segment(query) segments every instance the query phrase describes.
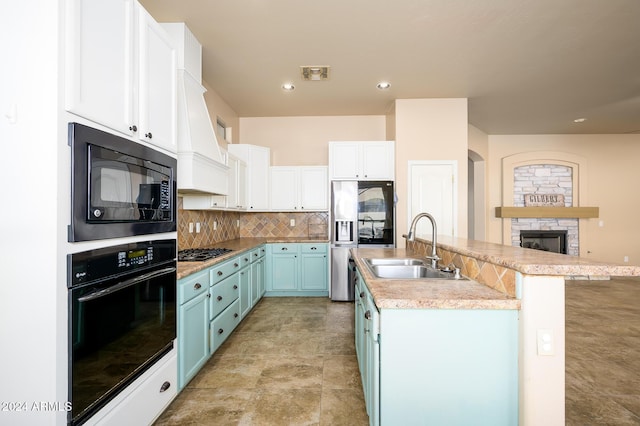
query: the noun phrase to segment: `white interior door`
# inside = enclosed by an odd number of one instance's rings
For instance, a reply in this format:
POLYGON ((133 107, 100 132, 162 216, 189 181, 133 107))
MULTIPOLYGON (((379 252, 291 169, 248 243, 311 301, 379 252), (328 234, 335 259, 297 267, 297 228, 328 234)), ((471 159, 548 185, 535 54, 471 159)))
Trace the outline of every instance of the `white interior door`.
MULTIPOLYGON (((432 215, 436 221, 438 235, 457 236, 457 211, 456 207, 457 201, 457 161, 409 161, 409 203, 408 210, 409 214, 407 227, 409 227, 412 219, 419 213, 426 212, 432 215)), ((425 237, 431 240, 431 225, 428 220, 423 219, 417 224, 416 236, 425 237)))

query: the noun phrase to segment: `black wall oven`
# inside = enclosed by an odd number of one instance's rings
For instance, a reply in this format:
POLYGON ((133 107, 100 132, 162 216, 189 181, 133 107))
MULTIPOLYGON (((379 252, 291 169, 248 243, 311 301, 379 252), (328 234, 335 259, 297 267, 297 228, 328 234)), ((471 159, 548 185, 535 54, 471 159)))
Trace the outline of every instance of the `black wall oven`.
POLYGON ((124 244, 68 255, 69 322, 69 398, 73 406, 68 418, 69 425, 82 424, 173 348, 176 332, 176 241, 172 239, 124 244))
POLYGON ((71 147, 72 179, 71 197, 72 201, 72 216, 69 231, 69 242, 84 241, 176 231, 176 190, 176 170, 177 160, 158 151, 124 138, 76 123, 69 123, 69 143, 71 147))

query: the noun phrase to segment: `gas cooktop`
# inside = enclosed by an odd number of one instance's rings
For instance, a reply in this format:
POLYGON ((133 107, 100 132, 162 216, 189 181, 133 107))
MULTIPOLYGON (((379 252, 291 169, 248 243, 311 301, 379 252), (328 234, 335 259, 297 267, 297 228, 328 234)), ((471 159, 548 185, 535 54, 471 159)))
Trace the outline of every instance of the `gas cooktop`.
POLYGON ((218 257, 224 254, 232 251, 231 249, 221 248, 199 248, 195 249, 190 249, 182 250, 178 251, 178 261, 182 262, 185 261, 204 261, 213 258, 218 257))

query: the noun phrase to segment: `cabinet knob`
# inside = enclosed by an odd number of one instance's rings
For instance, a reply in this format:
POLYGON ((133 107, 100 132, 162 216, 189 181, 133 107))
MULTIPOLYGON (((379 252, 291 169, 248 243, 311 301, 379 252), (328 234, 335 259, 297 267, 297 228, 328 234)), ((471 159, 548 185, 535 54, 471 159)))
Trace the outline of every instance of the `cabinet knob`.
POLYGON ((170 382, 166 381, 161 385, 159 392, 161 393, 164 392, 169 389, 171 385, 170 382))
POLYGON ((137 132, 137 126, 135 125, 133 125, 129 127, 129 131, 130 130, 134 132, 137 132))
POLYGON ((371 311, 367 310, 369 311, 366 311, 364 315, 365 319, 370 320, 372 316, 371 313, 371 311))
POLYGON ((197 290, 201 288, 202 287, 200 283, 196 283, 194 286, 194 289, 197 290))
POLYGON ((248 258, 244 258, 244 261, 249 261, 249 259, 248 258))
POLYGON ((218 276, 222 276, 223 274, 223 272, 222 271, 218 271, 217 274, 218 276))
POLYGON ((238 288, 237 284, 236 286, 235 284, 233 287, 234 290, 238 288))
POLYGON ((239 316, 238 313, 234 313, 234 318, 237 318, 239 316))
POLYGON ((282 251, 286 251, 289 249, 286 247, 282 247, 281 249, 282 251))
POLYGON ((217 300, 220 301, 224 298, 221 296, 217 296, 217 300))
POLYGON ((360 298, 364 298, 364 292, 361 292, 359 296, 360 298))
POLYGON ((146 137, 150 139, 152 139, 152 133, 150 132, 148 133, 146 133, 145 136, 146 137))
POLYGON ((234 263, 234 267, 238 268, 237 267, 240 265, 238 263, 234 263))
POLYGON ((224 332, 225 331, 221 328, 219 329, 218 330, 218 334, 223 334, 224 332))

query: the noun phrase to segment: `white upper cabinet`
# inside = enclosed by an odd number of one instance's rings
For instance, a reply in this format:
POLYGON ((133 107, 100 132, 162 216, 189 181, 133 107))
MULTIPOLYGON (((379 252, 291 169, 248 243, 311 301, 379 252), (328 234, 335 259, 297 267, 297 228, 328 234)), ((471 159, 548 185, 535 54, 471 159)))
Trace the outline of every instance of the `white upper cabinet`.
POLYGON ((177 152, 177 107, 176 90, 177 78, 176 51, 166 31, 143 8, 139 6, 139 56, 139 99, 138 106, 139 128, 137 133, 139 138, 173 152, 177 152))
POLYGON ((129 136, 135 137, 174 152, 177 146, 176 119, 176 57, 175 51, 165 31, 139 4, 132 0, 114 0, 97 2, 89 0, 70 0, 67 14, 65 107, 68 111, 129 136))
POLYGON ((299 193, 300 207, 304 210, 328 210, 329 201, 328 198, 328 171, 326 166, 304 166, 299 168, 299 178, 300 188, 299 193))
POLYGON ((328 189, 327 166, 279 166, 270 168, 270 178, 271 186, 270 195, 271 199, 270 206, 270 210, 275 211, 321 211, 328 210, 328 189))
POLYGON ((246 163, 246 198, 245 209, 251 211, 267 211, 269 208, 269 177, 270 155, 270 148, 247 144, 229 144, 227 147, 228 151, 246 163))
POLYGON ((88 0, 73 0, 68 2, 66 44, 66 92, 65 101, 67 110, 125 134, 132 135, 134 126, 133 115, 134 52, 134 0, 116 0, 99 2, 88 0))
POLYGON ((394 141, 375 141, 373 142, 329 142, 329 168, 330 180, 394 180, 395 170, 394 141))

